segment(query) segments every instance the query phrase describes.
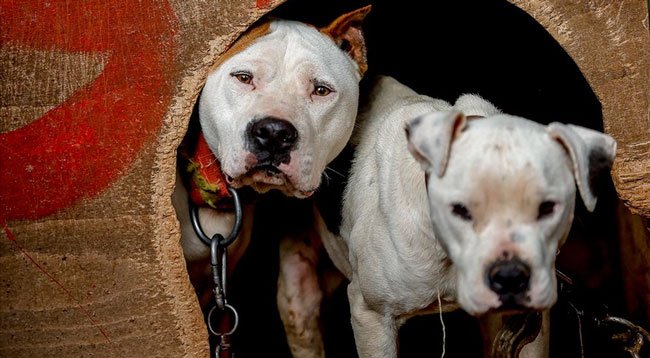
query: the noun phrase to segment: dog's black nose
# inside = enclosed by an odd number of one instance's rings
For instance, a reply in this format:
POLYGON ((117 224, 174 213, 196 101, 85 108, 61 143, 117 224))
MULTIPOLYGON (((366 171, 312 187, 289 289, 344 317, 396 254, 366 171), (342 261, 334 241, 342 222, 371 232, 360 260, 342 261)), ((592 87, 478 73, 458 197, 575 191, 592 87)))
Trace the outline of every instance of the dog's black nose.
POLYGON ((511 300, 516 296, 520 296, 528 290, 530 277, 530 267, 517 258, 506 260, 500 260, 492 264, 487 271, 487 280, 489 288, 501 297, 502 301, 511 300))
POLYGON ((248 131, 249 140, 252 142, 255 148, 273 153, 288 152, 296 144, 298 137, 298 133, 296 129, 292 124, 285 120, 272 117, 265 117, 254 122, 249 126, 248 131))

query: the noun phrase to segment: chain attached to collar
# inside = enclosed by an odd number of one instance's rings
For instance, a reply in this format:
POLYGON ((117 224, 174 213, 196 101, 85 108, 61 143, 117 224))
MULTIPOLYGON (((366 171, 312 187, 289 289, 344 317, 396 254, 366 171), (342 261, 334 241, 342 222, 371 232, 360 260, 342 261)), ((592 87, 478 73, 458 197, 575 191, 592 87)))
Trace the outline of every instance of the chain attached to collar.
POLYGON ((217 233, 210 237, 206 235, 201 226, 199 220, 199 209, 190 198, 189 204, 190 218, 195 232, 202 242, 210 247, 210 260, 214 287, 213 291, 215 296, 215 306, 210 309, 207 319, 207 323, 210 333, 217 337, 218 343, 214 357, 221 358, 223 353, 230 353, 231 348, 230 337, 238 327, 239 319, 236 309, 227 302, 227 291, 226 287, 227 271, 227 257, 228 253, 227 248, 238 237, 242 224, 242 211, 239 197, 235 189, 228 187, 228 191, 232 198, 234 203, 235 222, 229 235, 225 238, 222 234, 217 233), (225 330, 221 330, 214 325, 224 321, 223 317, 231 323, 232 328, 225 330), (229 312, 231 317, 226 316, 229 312))
MULTIPOLYGON (((232 243, 238 237, 242 224, 242 208, 240 199, 236 190, 230 187, 227 187, 228 192, 233 200, 235 219, 231 233, 225 238, 222 245, 226 247, 232 243)), ((205 234, 199 223, 199 207, 190 198, 189 205, 191 222, 195 233, 205 245, 210 246, 214 236, 212 238, 205 234)))

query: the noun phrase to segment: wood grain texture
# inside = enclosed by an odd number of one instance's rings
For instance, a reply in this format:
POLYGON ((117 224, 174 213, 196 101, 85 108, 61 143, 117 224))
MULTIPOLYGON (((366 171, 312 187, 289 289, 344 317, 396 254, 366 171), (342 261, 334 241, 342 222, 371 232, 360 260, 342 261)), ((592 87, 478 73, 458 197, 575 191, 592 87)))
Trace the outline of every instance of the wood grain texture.
MULTIPOLYGON (((166 45, 155 52, 170 61, 155 78, 163 90, 159 101, 164 107, 153 125, 140 127, 139 135, 146 139, 139 149, 114 144, 114 149, 134 152, 115 179, 93 195, 84 195, 58 210, 34 220, 10 219, 0 241, 0 357, 60 357, 209 357, 207 333, 199 307, 188 279, 179 242, 180 234, 170 198, 174 183, 176 148, 185 132, 192 108, 212 63, 244 29, 282 1, 232 1, 174 0, 168 2, 122 2, 111 4, 88 0, 81 2, 63 0, 52 4, 55 10, 40 1, 17 3, 9 1, 0 1, 0 16, 5 20, 33 12, 34 28, 12 34, 10 26, 0 29, 0 56, 3 78, 10 78, 0 88, 0 134, 9 134, 27 127, 96 85, 102 85, 91 100, 101 104, 120 100, 121 92, 113 90, 112 83, 97 82, 111 62, 132 67, 127 71, 117 72, 116 81, 132 89, 151 79, 145 52, 141 61, 115 57, 115 52, 103 52, 103 43, 93 43, 87 32, 75 37, 77 29, 116 23, 69 15, 90 3, 98 16, 106 13, 140 21, 121 28, 96 28, 91 32, 110 45, 139 36, 145 45, 161 41, 166 45), (147 17, 160 24, 167 22, 171 41, 163 40, 150 33, 143 34, 148 28, 147 17), (62 27, 47 27, 41 17, 62 27), (42 44, 46 37, 55 45, 42 44)), ((105 112, 89 112, 101 116, 120 116, 124 110, 105 106, 105 112)), ((117 134, 126 127, 118 124, 111 129, 117 134)), ((0 213, 0 225, 6 220, 4 208, 0 213)), ((43 188, 43 192, 56 192, 56 188, 43 188)), ((109 137, 109 141, 119 142, 119 136, 109 137)), ((62 127, 67 119, 81 120, 63 116, 62 127)))

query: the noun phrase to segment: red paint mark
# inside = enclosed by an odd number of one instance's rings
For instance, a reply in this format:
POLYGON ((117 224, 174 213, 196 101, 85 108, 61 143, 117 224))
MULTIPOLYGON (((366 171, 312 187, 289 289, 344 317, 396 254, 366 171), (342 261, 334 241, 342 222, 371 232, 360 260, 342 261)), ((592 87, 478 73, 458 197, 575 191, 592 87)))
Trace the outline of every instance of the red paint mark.
POLYGON ((265 8, 269 7, 269 6, 272 1, 273 0, 256 0, 256 7, 259 8, 265 8))
POLYGON ((103 72, 90 84, 82 88, 60 105, 26 126, 0 135, 0 216, 6 220, 19 219, 36 219, 56 212, 71 205, 81 198, 94 196, 124 174, 145 145, 153 140, 160 128, 171 97, 172 79, 176 69, 173 63, 178 49, 176 35, 178 22, 169 3, 155 0, 128 0, 118 1, 90 0, 76 1, 56 0, 45 3, 39 0, 20 1, 0 0, 0 45, 6 48, 64 52, 100 52, 107 58, 103 72))
POLYGON ((89 311, 83 307, 81 301, 75 298, 69 290, 57 279, 51 274, 28 253, 16 240, 13 234, 9 229, 6 223, 3 219, 0 219, 0 223, 2 224, 5 234, 9 240, 19 252, 31 262, 39 271, 45 275, 61 289, 69 299, 73 301, 81 312, 87 317, 94 327, 96 327, 104 337, 108 343, 112 343, 108 334, 93 317, 89 311))

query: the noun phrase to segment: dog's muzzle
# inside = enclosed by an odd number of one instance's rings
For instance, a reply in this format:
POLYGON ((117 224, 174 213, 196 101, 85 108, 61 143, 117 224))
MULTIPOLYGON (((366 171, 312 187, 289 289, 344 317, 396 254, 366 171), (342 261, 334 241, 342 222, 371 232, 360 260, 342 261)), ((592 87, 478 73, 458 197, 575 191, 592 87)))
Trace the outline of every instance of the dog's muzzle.
POLYGON ((276 167, 283 163, 287 165, 290 161, 290 152, 294 148, 298 141, 298 131, 291 123, 283 119, 271 117, 266 117, 249 122, 246 132, 246 137, 249 151, 257 157, 257 166, 271 166, 276 167))
POLYGON ((488 267, 487 271, 486 280, 489 288, 498 295, 502 304, 501 308, 514 308, 525 305, 526 296, 529 286, 531 268, 517 257, 505 260, 498 260, 488 267))

